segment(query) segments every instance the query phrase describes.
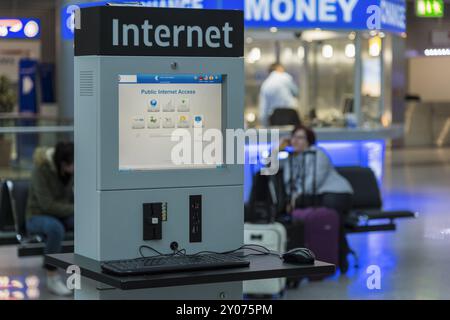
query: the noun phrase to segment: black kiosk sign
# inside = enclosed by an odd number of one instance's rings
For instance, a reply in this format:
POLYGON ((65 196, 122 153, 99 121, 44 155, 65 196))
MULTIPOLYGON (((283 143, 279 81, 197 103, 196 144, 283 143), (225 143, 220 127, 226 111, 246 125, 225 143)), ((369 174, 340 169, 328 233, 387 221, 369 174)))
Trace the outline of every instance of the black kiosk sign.
POLYGON ((101 6, 103 7, 82 8, 77 19, 75 34, 75 56, 98 55, 123 56, 192 56, 215 57, 243 57, 243 12, 232 10, 174 9, 138 7, 101 6))

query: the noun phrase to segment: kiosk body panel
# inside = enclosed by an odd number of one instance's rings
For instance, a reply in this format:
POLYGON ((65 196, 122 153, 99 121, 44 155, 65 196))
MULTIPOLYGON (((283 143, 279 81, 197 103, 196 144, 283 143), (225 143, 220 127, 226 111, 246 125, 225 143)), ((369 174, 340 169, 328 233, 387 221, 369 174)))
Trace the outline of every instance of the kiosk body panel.
POLYGON ((100 219, 99 215, 100 209, 100 194, 97 187, 98 170, 99 166, 98 148, 100 143, 99 134, 99 111, 98 107, 101 100, 101 96, 97 89, 99 86, 99 65, 97 59, 84 59, 80 62, 76 57, 75 62, 75 98, 74 121, 75 156, 75 172, 80 174, 75 174, 74 178, 75 234, 75 252, 81 250, 85 256, 94 258, 99 257, 100 251, 100 219))
MULTIPOLYGON (((239 223, 243 218, 243 207, 241 203, 243 196, 243 186, 217 186, 215 187, 156 189, 146 190, 107 191, 100 193, 100 221, 103 221, 100 230, 100 253, 97 260, 110 260, 135 258, 139 255, 138 250, 140 245, 148 245, 157 250, 166 253, 171 252, 170 244, 175 241, 190 254, 206 250, 211 250, 221 252, 237 248, 243 244, 243 224, 239 223), (161 203, 167 203, 167 221, 162 221, 162 240, 143 241, 142 221, 143 203, 161 203), (193 195, 202 195, 202 229, 201 242, 191 242, 189 236, 189 198, 193 195), (227 199, 225 204, 223 198, 227 199)), ((151 250, 143 250, 144 255, 155 255, 151 250)))
MULTIPOLYGON (((222 130, 243 128, 243 62, 241 58, 138 57, 120 57, 82 56, 75 58, 77 74, 76 79, 76 167, 77 172, 89 172, 89 174, 77 175, 75 189, 76 195, 76 215, 78 223, 90 227, 76 228, 76 252, 91 258, 101 260, 131 258, 136 257, 138 248, 142 243, 142 207, 143 203, 167 202, 170 210, 183 202, 185 207, 176 209, 175 216, 188 218, 188 195, 203 194, 205 204, 212 204, 204 209, 204 230, 217 230, 225 225, 229 225, 228 232, 238 235, 243 235, 243 197, 242 193, 243 179, 243 165, 230 164, 215 168, 123 171, 119 170, 119 111, 118 77, 124 74, 221 74, 224 78, 222 89, 222 130), (175 73, 169 66, 175 61, 179 66, 175 73), (160 199, 155 198, 155 194, 160 194, 160 199), (92 88, 87 88, 89 80, 92 88)), ((188 223, 178 231, 176 221, 170 221, 163 228, 163 240, 150 244, 159 250, 167 251, 170 243, 175 238, 169 234, 179 234, 184 238, 187 234, 188 223), (164 232, 165 227, 172 233, 164 232)), ((204 236, 202 243, 215 250, 238 248, 244 241, 239 237, 234 237, 227 243, 204 236), (216 249, 214 243, 220 244, 216 249)), ((179 244, 188 249, 183 242, 179 244)), ((197 246, 202 249, 207 247, 197 246)))
MULTIPOLYGON (((139 258, 139 249, 143 244, 164 253, 172 253, 170 243, 175 242, 189 254, 204 250, 221 252, 238 248, 243 244, 243 165, 223 163, 226 158, 224 141, 222 147, 222 161, 199 165, 195 160, 190 166, 173 164, 173 131, 183 128, 192 133, 203 148, 209 139, 195 135, 196 129, 213 129, 226 137, 225 129, 243 129, 244 87, 243 44, 243 14, 239 11, 223 11, 164 9, 108 6, 81 9, 76 19, 75 50, 75 254, 99 261, 139 258), (168 99, 177 101, 174 107, 168 99)), ((186 288, 145 290, 133 293, 134 298, 176 297, 171 294, 176 291, 179 297, 197 297, 191 292, 202 291, 201 298, 216 298, 225 290, 232 299, 241 298, 242 284, 233 282, 221 288, 213 285, 186 288)), ((86 286, 76 296, 82 298, 126 298, 124 293, 117 291, 103 295, 98 284, 86 282, 86 286)), ((235 156, 238 150, 234 145, 235 156)))

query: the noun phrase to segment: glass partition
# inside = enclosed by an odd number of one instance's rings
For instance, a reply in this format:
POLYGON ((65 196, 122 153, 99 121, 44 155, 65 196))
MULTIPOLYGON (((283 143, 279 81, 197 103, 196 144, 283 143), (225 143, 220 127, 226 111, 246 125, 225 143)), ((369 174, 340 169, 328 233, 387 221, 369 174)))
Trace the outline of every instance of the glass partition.
POLYGON ((365 32, 358 34, 354 32, 314 30, 299 31, 277 30, 273 27, 270 32, 251 30, 246 32, 245 58, 246 88, 246 126, 255 127, 259 126, 258 112, 260 87, 268 75, 268 69, 271 63, 276 62, 283 64, 287 72, 292 75, 299 87, 300 96, 298 103, 298 111, 303 121, 314 127, 354 128, 360 126, 365 128, 380 127, 383 110, 383 70, 382 66, 383 44, 384 33, 373 33, 365 32), (361 73, 361 89, 356 98, 355 94, 357 72, 361 73), (361 48, 357 43, 358 35, 361 40, 361 48), (358 61, 361 62, 361 70, 357 69, 358 61), (359 94, 361 97, 359 105, 359 94))
POLYGON ((253 127, 257 125, 258 121, 259 91, 264 80, 267 76, 270 65, 275 62, 277 58, 276 51, 277 44, 275 40, 259 39, 255 34, 250 34, 246 36, 245 55, 245 116, 247 127, 253 127))
POLYGON ((354 95, 355 47, 353 40, 343 33, 337 33, 334 37, 322 40, 313 41, 309 43, 308 58, 308 69, 309 87, 308 87, 310 99, 310 120, 315 127, 346 127, 345 116, 354 112, 353 99, 354 95))
POLYGON ((306 90, 307 82, 303 79, 306 72, 304 61, 305 61, 305 46, 300 39, 293 39, 291 40, 284 40, 279 42, 280 49, 279 60, 289 74, 293 77, 294 81, 299 87, 299 96, 298 100, 299 106, 298 112, 303 119, 306 114, 307 110, 306 95, 306 90))
POLYGON ((72 120, 48 117, 43 117, 16 115, 7 114, 9 115, 0 115, 0 175, 1 179, 8 179, 27 178, 30 176, 33 165, 33 154, 37 147, 51 147, 60 141, 73 141, 73 129, 72 120))
POLYGON ((382 111, 382 62, 381 58, 382 54, 382 38, 378 35, 366 33, 362 35, 361 51, 362 65, 362 77, 361 100, 361 104, 362 126, 367 128, 379 126, 381 122, 382 111))

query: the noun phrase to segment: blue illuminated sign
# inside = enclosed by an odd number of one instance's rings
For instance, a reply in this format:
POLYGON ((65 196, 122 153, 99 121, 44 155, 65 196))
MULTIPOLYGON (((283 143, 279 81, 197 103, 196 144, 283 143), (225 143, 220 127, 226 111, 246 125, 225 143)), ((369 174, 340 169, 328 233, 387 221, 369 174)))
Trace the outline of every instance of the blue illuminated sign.
MULTIPOLYGON (((230 9, 243 10, 245 15, 245 27, 250 28, 268 28, 272 27, 292 29, 311 29, 318 28, 332 30, 370 30, 375 29, 388 31, 396 33, 406 32, 406 5, 405 0, 148 0, 139 2, 144 6, 155 7, 191 8, 204 9, 230 9)), ((86 7, 103 5, 108 2, 93 2, 77 5, 71 5, 63 8, 62 17, 62 31, 64 39, 72 39, 74 22, 73 13, 78 7, 86 7)), ((118 3, 131 2, 125 0, 113 1, 118 3)))
POLYGON ((257 28, 278 27, 276 28, 308 29, 317 28, 335 30, 343 29, 350 30, 360 30, 381 29, 394 32, 404 32, 406 29, 406 5, 404 0, 244 0, 239 8, 236 5, 234 1, 223 1, 223 9, 241 9, 244 10, 245 15, 246 27, 257 28))
POLYGON ((0 17, 0 39, 40 39, 40 19, 18 18, 4 17, 0 17))

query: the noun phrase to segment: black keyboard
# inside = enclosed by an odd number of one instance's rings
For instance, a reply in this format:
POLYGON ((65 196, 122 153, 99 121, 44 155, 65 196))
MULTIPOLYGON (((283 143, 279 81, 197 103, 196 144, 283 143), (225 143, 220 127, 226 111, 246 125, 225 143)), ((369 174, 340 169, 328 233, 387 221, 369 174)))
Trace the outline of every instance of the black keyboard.
POLYGON ((176 272, 200 270, 244 267, 248 267, 250 262, 231 254, 199 254, 201 255, 181 256, 159 256, 125 260, 119 260, 103 262, 101 265, 102 270, 105 272, 120 276, 176 272))

